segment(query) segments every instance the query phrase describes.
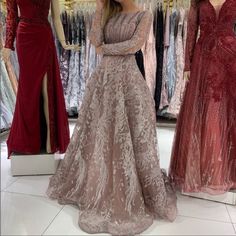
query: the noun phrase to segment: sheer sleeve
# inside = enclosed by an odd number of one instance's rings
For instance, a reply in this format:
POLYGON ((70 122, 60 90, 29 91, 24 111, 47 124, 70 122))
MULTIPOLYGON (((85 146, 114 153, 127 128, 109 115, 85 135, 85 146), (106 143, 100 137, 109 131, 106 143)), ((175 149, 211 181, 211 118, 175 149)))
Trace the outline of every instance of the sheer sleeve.
POLYGON ((103 13, 101 9, 100 11, 97 10, 94 15, 92 22, 91 30, 89 34, 89 38, 92 44, 96 47, 98 47, 102 45, 104 41, 104 36, 102 22, 102 17, 103 13))
POLYGON ((6 28, 6 35, 5 48, 8 48, 14 50, 14 41, 16 36, 16 32, 18 23, 18 10, 16 0, 7 0, 7 11, 6 28))
POLYGON ((126 41, 112 44, 104 44, 101 46, 102 50, 103 55, 123 55, 134 54, 141 49, 147 39, 148 36, 151 28, 152 20, 152 14, 148 11, 146 11, 142 17, 131 39, 126 41))
POLYGON ((189 13, 188 19, 187 34, 186 50, 185 55, 185 71, 190 71, 191 69, 191 64, 193 57, 195 47, 198 33, 199 23, 198 16, 199 18, 198 12, 198 8, 197 4, 192 1, 191 6, 189 13))

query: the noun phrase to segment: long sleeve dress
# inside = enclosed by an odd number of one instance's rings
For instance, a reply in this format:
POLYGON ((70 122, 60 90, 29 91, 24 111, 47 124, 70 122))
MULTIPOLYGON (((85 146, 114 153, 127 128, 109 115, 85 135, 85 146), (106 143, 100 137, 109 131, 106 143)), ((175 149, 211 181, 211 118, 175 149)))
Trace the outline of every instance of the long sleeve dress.
POLYGON ((7 143, 9 155, 13 152, 25 154, 35 154, 39 153, 46 142, 44 133, 46 132, 47 127, 44 121, 44 117, 42 105, 42 82, 45 75, 47 76, 49 122, 51 148, 53 152, 59 151, 63 153, 67 148, 69 141, 69 130, 64 98, 62 88, 59 69, 52 31, 48 20, 48 16, 50 4, 50 0, 8 0, 7 3, 8 16, 7 14, 6 40, 5 47, 14 50, 14 42, 16 37, 16 46, 20 71, 16 105, 11 129, 7 143), (20 11, 20 17, 18 14, 18 6, 20 11))
POLYGON ((234 30, 236 19, 236 0, 226 0, 222 6, 218 10, 213 6, 209 0, 204 0, 196 4, 193 2, 189 13, 188 32, 186 50, 186 54, 185 71, 191 71, 190 81, 187 85, 184 99, 178 120, 170 168, 170 176, 178 188, 187 192, 205 192, 213 194, 218 194, 236 188, 236 126, 235 124, 236 116, 236 39, 234 30), (200 36, 197 41, 198 30, 200 26, 200 36))
POLYGON ((74 132, 63 161, 56 173, 51 179, 47 193, 53 199, 58 199, 61 204, 76 204, 79 208, 79 226, 88 233, 110 233, 114 235, 127 235, 140 233, 149 227, 153 222, 153 218, 160 217, 170 220, 174 220, 176 215, 176 197, 164 172, 160 170, 156 139, 156 123, 154 102, 148 87, 137 65, 134 54, 141 49, 147 39, 152 22, 152 14, 148 11, 141 11, 136 13, 119 13, 110 19, 103 29, 101 21, 103 12, 97 12, 94 18, 90 36, 92 43, 97 46, 101 45, 103 56, 100 63, 88 81, 83 102, 74 132))

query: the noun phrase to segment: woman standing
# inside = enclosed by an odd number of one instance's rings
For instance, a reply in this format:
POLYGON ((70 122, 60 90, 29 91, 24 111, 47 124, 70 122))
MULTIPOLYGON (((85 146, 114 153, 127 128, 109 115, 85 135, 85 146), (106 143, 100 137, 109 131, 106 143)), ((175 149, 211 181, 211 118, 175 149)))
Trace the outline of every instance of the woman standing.
POLYGON ((52 31, 48 19, 49 8, 51 3, 52 17, 56 31, 62 46, 66 49, 70 49, 74 47, 66 45, 63 29, 60 20, 59 4, 57 0, 8 0, 7 5, 6 40, 5 47, 3 51, 3 57, 5 61, 9 61, 10 51, 14 49, 14 42, 16 36, 16 46, 20 69, 16 106, 12 125, 9 137, 7 142, 9 156, 12 152, 24 154, 37 154, 44 150, 49 153, 53 153, 57 151, 65 152, 69 142, 69 130, 65 105, 56 53, 52 31), (20 11, 20 15, 18 15, 18 7, 20 11))
POLYGON ((190 80, 187 86, 185 97, 178 120, 175 140, 174 144, 170 169, 170 177, 179 189, 186 192, 206 192, 212 194, 219 194, 229 190, 236 188, 236 126, 235 124, 236 116, 236 38, 234 28, 236 21, 236 0, 203 0, 199 1, 193 0, 192 1, 189 17, 185 71, 190 71, 190 80), (200 28, 200 37, 196 43, 199 26, 200 28))
POLYGON ((154 103, 149 90, 136 63, 135 53, 140 50, 148 36, 152 22, 152 15, 147 11, 140 11, 132 0, 106 0, 103 4, 102 0, 97 0, 97 7, 93 22, 90 38, 92 42, 97 48, 97 52, 103 55, 101 63, 93 74, 88 83, 80 113, 73 135, 65 156, 56 174, 51 178, 47 195, 63 204, 76 204, 80 209, 79 224, 82 229, 89 233, 102 233, 106 232, 116 235, 127 235, 140 233, 146 229, 153 223, 153 218, 162 217, 169 220, 174 220, 176 215, 176 197, 165 175, 160 168, 157 154, 156 131, 156 124, 154 103))

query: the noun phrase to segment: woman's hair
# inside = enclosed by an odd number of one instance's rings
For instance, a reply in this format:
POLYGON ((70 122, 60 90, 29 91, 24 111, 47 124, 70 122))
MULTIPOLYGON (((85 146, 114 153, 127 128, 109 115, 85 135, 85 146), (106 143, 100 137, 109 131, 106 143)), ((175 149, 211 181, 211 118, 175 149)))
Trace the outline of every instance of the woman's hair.
POLYGON ((193 0, 194 3, 197 4, 201 2, 203 0, 193 0))
POLYGON ((107 21, 112 17, 121 11, 122 11, 122 7, 120 3, 119 3, 114 0, 105 0, 104 7, 103 21, 103 25, 106 25, 107 21))

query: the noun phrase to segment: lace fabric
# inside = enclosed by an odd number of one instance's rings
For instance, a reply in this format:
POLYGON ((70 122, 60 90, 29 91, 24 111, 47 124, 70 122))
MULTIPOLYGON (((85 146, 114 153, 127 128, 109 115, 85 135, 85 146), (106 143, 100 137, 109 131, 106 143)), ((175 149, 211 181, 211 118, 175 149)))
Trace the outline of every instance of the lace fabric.
POLYGON ((137 234, 142 232, 152 224, 154 218, 160 217, 172 221, 176 218, 176 197, 166 175, 160 168, 157 152, 156 123, 154 103, 149 90, 137 66, 134 53, 142 47, 147 39, 152 21, 152 15, 147 11, 130 14, 120 14, 110 19, 105 28, 101 30, 101 13, 97 12, 94 18, 90 39, 97 45, 102 45, 104 55, 100 64, 89 80, 86 88, 85 95, 75 129, 64 159, 56 173, 51 179, 47 194, 54 199, 58 199, 61 204, 76 204, 79 208, 79 226, 88 233, 109 233, 117 235, 137 234))
POLYGON ((193 58, 194 50, 196 42, 199 26, 199 20, 198 22, 199 17, 198 10, 198 5, 196 5, 195 0, 192 0, 191 3, 188 20, 187 35, 186 53, 185 56, 185 71, 190 71, 191 67, 192 60, 193 58))
POLYGON ((14 41, 16 36, 16 32, 18 23, 18 9, 17 5, 16 0, 8 0, 7 3, 7 11, 6 28, 6 35, 5 48, 9 48, 10 49, 15 50, 14 45, 14 41))
POLYGON ((175 42, 176 48, 175 46, 176 64, 176 83, 174 93, 172 98, 171 99, 167 112, 177 117, 178 114, 181 106, 184 92, 185 88, 186 81, 184 78, 184 41, 185 39, 183 35, 182 35, 184 31, 184 24, 186 12, 186 10, 182 8, 180 8, 179 14, 178 29, 178 33, 176 37, 175 42))
POLYGON ((186 50, 186 62, 185 69, 191 70, 190 80, 187 86, 185 95, 178 121, 172 156, 170 171, 170 176, 177 187, 186 192, 198 192, 202 191, 212 194, 220 194, 236 188, 236 128, 235 124, 236 114, 236 98, 235 94, 236 74, 236 49, 236 39, 233 30, 236 17, 236 1, 232 0, 226 0, 221 7, 217 18, 216 10, 211 4, 209 0, 205 0, 196 5, 192 4, 189 15, 189 19, 188 36, 186 50), (197 32, 200 27, 200 35, 197 41, 197 32))

